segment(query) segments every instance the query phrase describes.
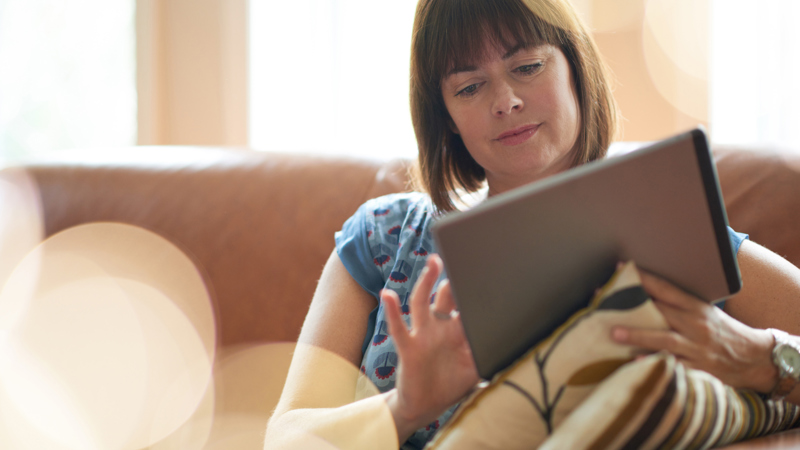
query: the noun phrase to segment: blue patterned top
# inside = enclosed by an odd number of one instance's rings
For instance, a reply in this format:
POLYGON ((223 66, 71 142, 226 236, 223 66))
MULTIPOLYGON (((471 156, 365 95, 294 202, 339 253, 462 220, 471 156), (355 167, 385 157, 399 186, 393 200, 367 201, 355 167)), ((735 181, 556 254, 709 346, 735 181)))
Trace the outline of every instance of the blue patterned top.
MULTIPOLYGON (((363 357, 361 369, 382 393, 395 387, 396 368, 398 359, 392 339, 389 335, 383 307, 379 299, 380 289, 393 289, 400 298, 404 321, 410 326, 410 320, 408 303, 411 291, 421 270, 425 267, 427 256, 436 252, 430 231, 434 209, 428 196, 420 193, 403 193, 390 195, 367 201, 344 225, 342 230, 335 235, 337 252, 343 264, 356 281, 378 300, 378 305, 370 314, 368 331, 362 346, 363 357)), ((441 425, 447 421, 455 408, 454 406, 435 421, 411 436, 402 449, 421 449, 441 425)))
MULTIPOLYGON (((394 388, 398 358, 392 339, 389 335, 383 307, 379 299, 380 289, 393 289, 400 297, 404 321, 408 327, 410 323, 408 303, 410 294, 420 272, 425 266, 427 255, 437 252, 430 229, 433 222, 435 209, 427 195, 420 193, 389 194, 364 203, 335 236, 337 253, 346 269, 363 288, 376 298, 378 306, 370 313, 367 332, 362 347, 363 355, 361 369, 382 393, 394 388)), ((401 448, 405 449, 420 449, 451 416, 457 405, 454 405, 434 422, 415 432, 401 448)), ((746 236, 729 229, 729 237, 736 252, 746 236)))

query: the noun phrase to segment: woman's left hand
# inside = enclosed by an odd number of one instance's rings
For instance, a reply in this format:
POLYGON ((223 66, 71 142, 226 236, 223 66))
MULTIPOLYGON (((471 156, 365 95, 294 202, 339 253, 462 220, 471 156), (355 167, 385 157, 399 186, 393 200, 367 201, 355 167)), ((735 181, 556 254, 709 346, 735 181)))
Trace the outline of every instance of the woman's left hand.
POLYGON ((612 328, 612 337, 615 341, 654 351, 664 350, 674 354, 685 366, 708 372, 727 384, 737 388, 749 388, 766 394, 773 389, 777 381, 777 371, 771 360, 771 351, 774 344, 772 335, 768 331, 749 327, 733 318, 720 309, 689 294, 663 279, 640 270, 640 275, 644 289, 648 292, 669 325, 670 330, 658 330, 618 327, 612 328))

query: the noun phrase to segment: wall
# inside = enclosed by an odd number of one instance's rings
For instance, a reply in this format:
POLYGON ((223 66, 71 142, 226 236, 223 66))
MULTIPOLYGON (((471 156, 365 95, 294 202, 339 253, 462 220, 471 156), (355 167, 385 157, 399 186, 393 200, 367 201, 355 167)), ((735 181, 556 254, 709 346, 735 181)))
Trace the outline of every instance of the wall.
POLYGON ((137 44, 139 107, 139 144, 198 145, 247 145, 247 61, 247 0, 137 0, 137 44))
POLYGON ((709 6, 709 0, 574 0, 575 5, 581 10, 586 21, 594 31, 597 43, 615 75, 616 80, 615 93, 623 118, 621 125, 621 139, 632 141, 654 140, 700 125, 708 126, 708 102, 709 6))

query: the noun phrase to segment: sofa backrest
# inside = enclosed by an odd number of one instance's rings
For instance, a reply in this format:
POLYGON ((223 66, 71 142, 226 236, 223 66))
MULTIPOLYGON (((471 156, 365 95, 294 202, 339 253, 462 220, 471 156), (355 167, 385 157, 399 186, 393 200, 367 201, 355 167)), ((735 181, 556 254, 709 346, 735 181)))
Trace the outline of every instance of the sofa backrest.
POLYGON ((39 189, 46 237, 79 224, 102 221, 132 224, 157 233, 174 243, 193 259, 206 280, 215 308, 218 345, 225 346, 249 342, 294 341, 297 336, 323 266, 334 247, 333 235, 360 204, 372 197, 403 190, 406 182, 405 163, 323 156, 315 157, 219 148, 145 148, 139 147, 100 157, 79 154, 27 168, 39 189))
MULTIPOLYGON (((205 279, 215 304, 218 346, 296 340, 323 266, 334 247, 333 234, 366 199, 406 189, 408 160, 381 161, 325 156, 305 156, 221 148, 167 147, 138 147, 104 152, 101 157, 77 154, 57 161, 25 167, 39 189, 46 237, 78 224, 100 221, 124 222, 151 230, 174 242, 194 260, 205 279)), ((731 225, 800 266, 800 157, 726 149, 716 151, 719 175, 731 225)))
POLYGON ((735 230, 748 233, 751 239, 780 255, 800 268, 800 152, 776 151, 757 151, 741 148, 717 148, 715 152, 716 165, 730 224, 735 230))

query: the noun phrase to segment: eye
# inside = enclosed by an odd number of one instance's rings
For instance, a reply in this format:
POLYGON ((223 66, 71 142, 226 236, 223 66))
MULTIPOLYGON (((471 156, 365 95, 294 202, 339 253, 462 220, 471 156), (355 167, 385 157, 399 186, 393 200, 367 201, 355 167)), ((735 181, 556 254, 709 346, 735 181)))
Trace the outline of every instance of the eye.
POLYGON ((544 62, 537 62, 532 64, 523 65, 516 68, 515 71, 523 75, 531 75, 539 72, 544 66, 544 62))
POLYGON ((476 92, 480 84, 476 83, 467 86, 456 93, 456 96, 467 98, 472 97, 476 92))

